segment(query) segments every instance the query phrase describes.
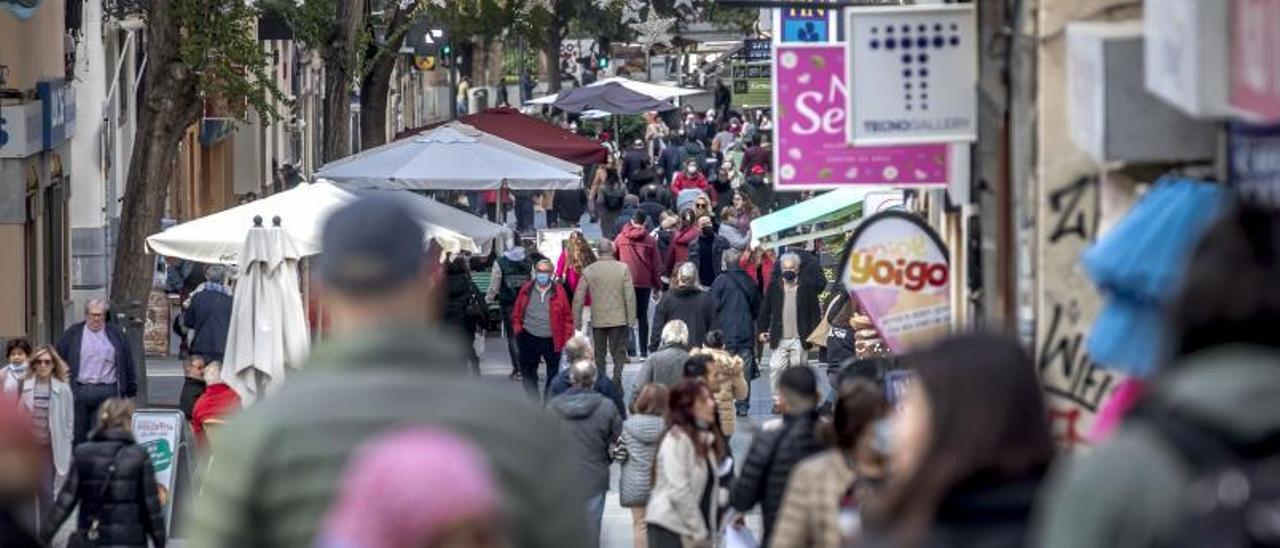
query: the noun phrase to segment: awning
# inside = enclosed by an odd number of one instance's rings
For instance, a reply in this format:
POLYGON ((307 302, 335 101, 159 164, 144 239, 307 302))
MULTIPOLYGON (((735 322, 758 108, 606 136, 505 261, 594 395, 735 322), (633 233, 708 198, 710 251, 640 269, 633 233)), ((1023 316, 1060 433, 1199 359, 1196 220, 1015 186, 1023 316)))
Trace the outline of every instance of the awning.
MULTIPOLYGON (((482 112, 460 118, 459 122, 472 126, 482 131, 528 148, 580 166, 587 166, 604 162, 607 156, 607 149, 597 141, 581 136, 555 125, 524 114, 515 109, 498 107, 489 109, 482 112)), ((435 124, 402 131, 396 135, 396 140, 408 138, 444 124, 435 124)))
POLYGON ((518 190, 564 189, 581 187, 581 166, 535 151, 464 124, 450 123, 414 137, 380 146, 323 166, 314 174, 317 179, 328 179, 346 188, 401 190, 495 190, 501 187, 518 190))
MULTIPOLYGON (((868 197, 879 194, 901 195, 901 191, 891 187, 867 185, 837 189, 782 209, 756 219, 751 222, 751 231, 753 243, 769 239, 778 240, 774 236, 793 228, 804 225, 816 224, 852 215, 857 207, 861 206, 868 197)), ((819 232, 807 234, 805 239, 814 239, 841 232, 853 227, 842 225, 819 232)))
MULTIPOLYGON (((592 87, 615 83, 642 94, 661 101, 667 101, 687 96, 710 93, 706 90, 689 88, 642 82, 622 77, 611 77, 596 82, 583 87, 592 87)), ((554 94, 537 98, 527 102, 526 104, 543 105, 552 105, 559 96, 554 94)))

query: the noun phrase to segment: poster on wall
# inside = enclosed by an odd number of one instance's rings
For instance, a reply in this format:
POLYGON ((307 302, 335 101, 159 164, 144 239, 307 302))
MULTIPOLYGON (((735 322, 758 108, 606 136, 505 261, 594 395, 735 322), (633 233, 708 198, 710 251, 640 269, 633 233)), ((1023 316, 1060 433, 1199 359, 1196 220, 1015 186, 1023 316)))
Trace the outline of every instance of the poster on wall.
POLYGON ((901 187, 934 187, 946 185, 952 174, 952 157, 947 144, 930 144, 899 146, 852 146, 846 139, 848 83, 844 69, 847 50, 843 44, 780 44, 775 47, 774 90, 775 141, 773 147, 776 191, 838 188, 853 185, 889 185, 901 187))
POLYGON ((930 343, 950 333, 952 315, 948 251, 936 232, 917 216, 904 211, 892 210, 876 214, 861 222, 850 237, 841 259, 839 279, 847 291, 858 300, 894 354, 902 354, 930 343))
POLYGON ((782 41, 787 42, 816 43, 829 41, 830 33, 829 10, 825 8, 792 7, 780 8, 781 15, 782 41))
POLYGON ((172 523, 175 487, 179 462, 182 432, 185 422, 181 412, 171 410, 145 409, 135 412, 132 423, 133 433, 138 444, 146 449, 155 471, 155 479, 164 497, 165 524, 168 528, 172 523))
POLYGON ((973 4, 858 8, 847 10, 847 70, 850 77, 848 137, 856 146, 977 141, 977 86, 978 78, 976 17, 973 4))

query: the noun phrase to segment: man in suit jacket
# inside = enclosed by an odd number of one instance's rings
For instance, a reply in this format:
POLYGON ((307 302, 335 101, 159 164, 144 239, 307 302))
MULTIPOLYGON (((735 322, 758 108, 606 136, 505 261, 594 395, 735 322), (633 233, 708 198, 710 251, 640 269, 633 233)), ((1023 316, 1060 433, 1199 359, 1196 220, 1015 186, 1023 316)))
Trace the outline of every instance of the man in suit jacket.
POLYGON ((612 355, 614 364, 612 379, 617 386, 622 386, 622 372, 627 362, 627 346, 631 327, 636 324, 637 308, 634 284, 630 268, 615 258, 615 243, 605 238, 598 245, 598 260, 583 270, 573 300, 574 329, 581 330, 584 326, 582 311, 587 293, 591 295, 591 322, 595 362, 600 369, 604 369, 606 354, 612 355))
POLYGON ((137 393, 136 375, 131 353, 123 332, 114 326, 106 324, 110 305, 103 299, 95 298, 86 303, 84 321, 73 325, 66 330, 55 345, 58 352, 68 364, 75 401, 74 440, 77 444, 84 441, 94 423, 93 418, 102 402, 114 397, 134 398, 137 393))

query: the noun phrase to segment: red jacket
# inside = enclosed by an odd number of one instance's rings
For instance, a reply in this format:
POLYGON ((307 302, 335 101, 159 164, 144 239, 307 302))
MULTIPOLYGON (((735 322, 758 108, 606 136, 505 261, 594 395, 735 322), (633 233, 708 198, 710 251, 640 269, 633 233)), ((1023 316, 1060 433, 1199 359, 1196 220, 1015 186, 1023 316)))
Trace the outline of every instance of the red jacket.
MULTIPOLYGON (((554 350, 559 353, 567 341, 573 335, 574 329, 571 300, 562 284, 552 282, 551 286, 552 290, 549 310, 554 350)), ((523 317, 531 295, 534 290, 535 281, 529 281, 520 289, 512 311, 511 322, 514 333, 518 334, 523 331, 523 317)))
POLYGON ((619 260, 629 267, 633 280, 633 285, 638 288, 648 288, 661 287, 662 260, 658 251, 656 241, 643 226, 638 226, 631 222, 627 222, 615 240, 619 260))
POLYGON ((773 269, 776 261, 777 260, 768 255, 764 255, 759 262, 752 261, 750 254, 743 253, 739 262, 740 267, 756 282, 758 287, 767 288, 772 280, 773 269), (763 276, 763 280, 759 279, 763 276))
POLYGON ((226 383, 218 383, 207 387, 205 391, 197 400, 193 408, 191 421, 193 431, 199 444, 203 445, 205 441, 204 423, 211 419, 219 419, 239 409, 241 404, 237 394, 226 383))
POLYGON ((701 233, 701 228, 695 224, 677 232, 673 238, 671 246, 671 263, 670 267, 672 274, 679 265, 689 260, 689 248, 692 242, 698 238, 701 233))
POLYGON ((683 190, 692 189, 698 189, 707 194, 712 204, 716 202, 716 192, 713 186, 709 184, 706 177, 700 171, 693 176, 689 176, 686 171, 681 171, 675 177, 672 186, 672 192, 677 195, 683 190))

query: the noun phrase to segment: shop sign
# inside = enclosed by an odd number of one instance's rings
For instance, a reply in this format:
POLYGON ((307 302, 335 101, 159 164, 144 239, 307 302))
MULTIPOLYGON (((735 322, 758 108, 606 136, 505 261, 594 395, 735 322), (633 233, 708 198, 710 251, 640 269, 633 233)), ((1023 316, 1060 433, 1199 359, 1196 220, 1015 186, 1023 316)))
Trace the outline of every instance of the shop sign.
POLYGON ((172 523, 172 514, 176 480, 180 454, 181 440, 185 422, 181 412, 155 409, 145 409, 135 412, 132 423, 134 436, 138 444, 147 450, 155 473, 156 483, 166 495, 166 502, 164 507, 166 527, 172 523))
POLYGON ((949 334, 951 329, 951 274, 947 249, 936 233, 916 215, 901 211, 886 211, 874 215, 861 222, 850 237, 841 260, 839 278, 844 286, 868 314, 891 351, 899 355, 919 348, 949 334))
POLYGON ((1230 127, 1228 145, 1229 182, 1243 197, 1261 203, 1280 208, 1280 125, 1260 126, 1234 122, 1230 127))
POLYGON ((1280 48, 1280 2, 1273 0, 1234 0, 1232 16, 1232 51, 1230 100, 1232 105, 1247 117, 1256 121, 1280 121, 1280 55, 1276 55, 1280 48))
POLYGON ((0 107, 0 158, 26 158, 42 150, 41 131, 41 104, 36 102, 27 102, 19 104, 0 107))
POLYGON ((744 41, 744 56, 745 60, 755 62, 767 62, 771 60, 772 56, 771 40, 767 39, 748 39, 744 41))
MULTIPOLYGON (((781 15, 782 42, 790 42, 813 43, 830 41, 830 9, 822 7, 801 7, 793 6, 780 9, 781 15)), ((816 5, 822 2, 808 2, 816 5)))
POLYGON ((847 10, 848 68, 851 83, 848 128, 850 141, 858 145, 879 145, 977 141, 977 34, 974 4, 862 8, 847 10))
POLYGON ((1225 117, 1231 113, 1227 99, 1229 41, 1227 34, 1229 15, 1229 2, 1194 0, 1146 0, 1144 7, 1144 55, 1145 85, 1148 91, 1190 116, 1197 117, 1225 117))
POLYGON ((51 150, 73 136, 75 127, 76 115, 75 93, 73 88, 60 81, 44 81, 37 83, 36 91, 41 100, 42 118, 42 145, 44 150, 51 150))
POLYGON ((844 70, 847 51, 843 44, 780 44, 775 47, 773 112, 775 116, 774 164, 776 171, 774 181, 776 190, 801 190, 836 188, 853 185, 888 185, 901 187, 940 186, 948 184, 951 159, 947 144, 866 147, 850 145, 846 138, 848 84, 844 70))

